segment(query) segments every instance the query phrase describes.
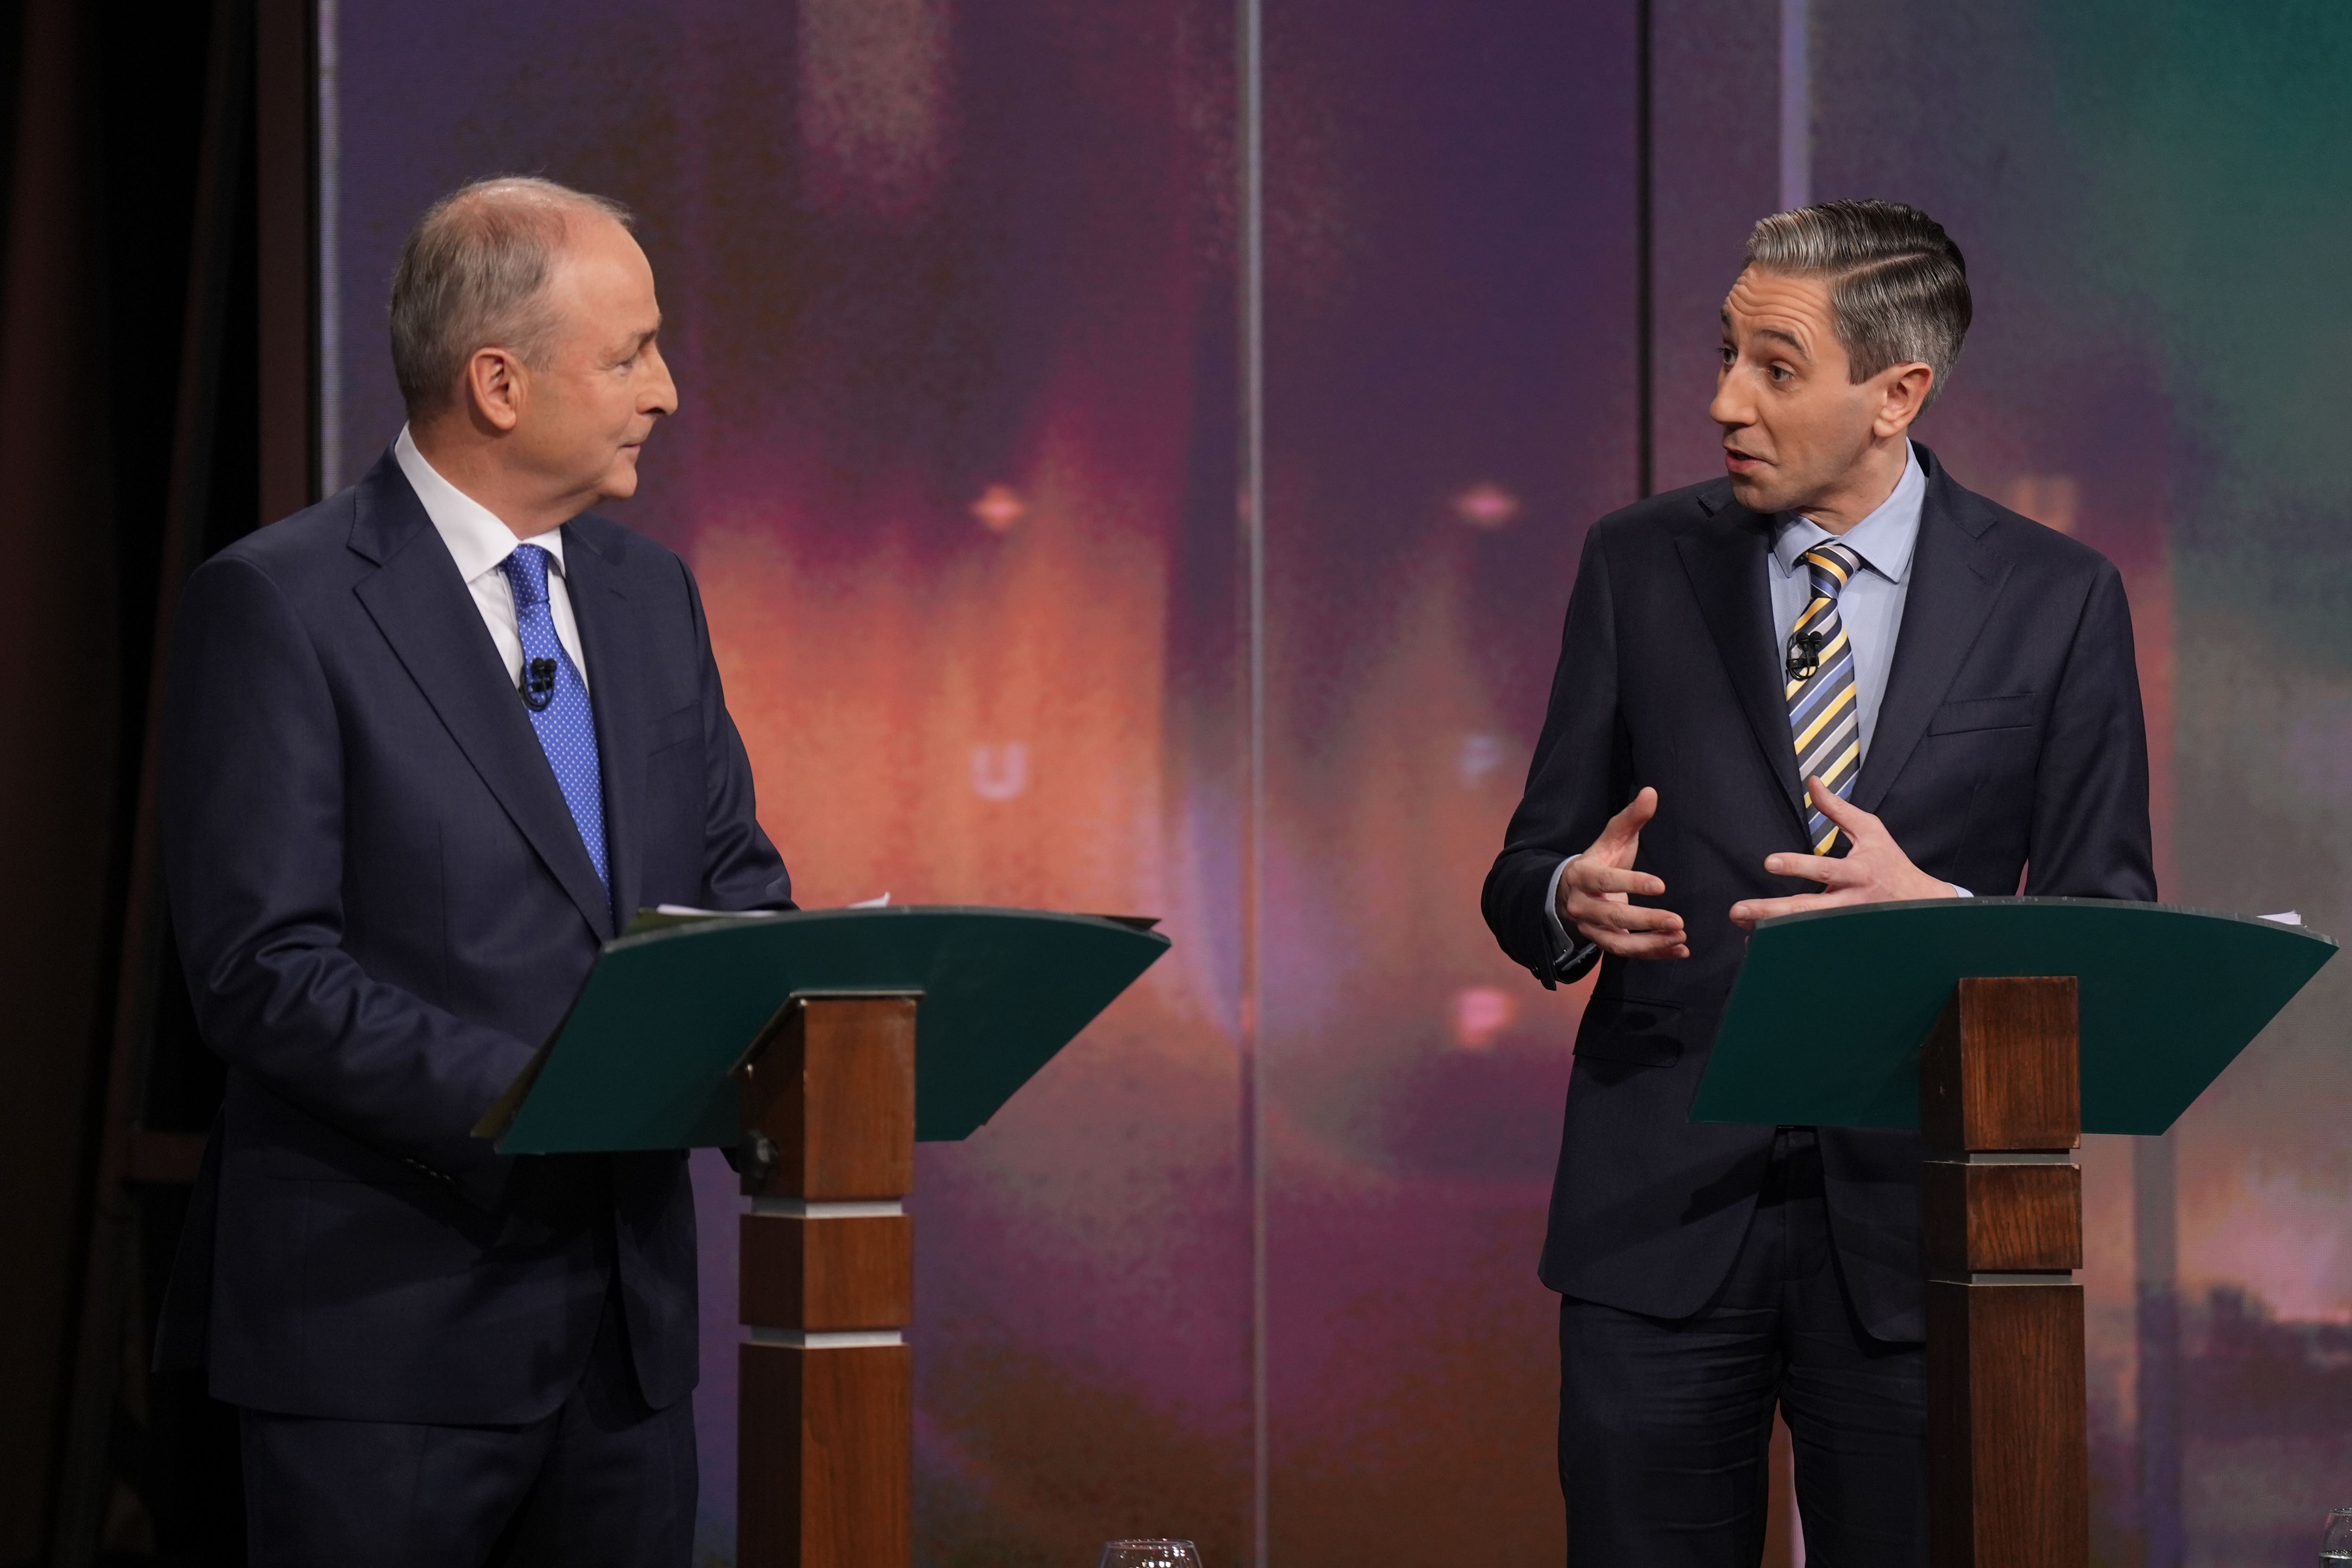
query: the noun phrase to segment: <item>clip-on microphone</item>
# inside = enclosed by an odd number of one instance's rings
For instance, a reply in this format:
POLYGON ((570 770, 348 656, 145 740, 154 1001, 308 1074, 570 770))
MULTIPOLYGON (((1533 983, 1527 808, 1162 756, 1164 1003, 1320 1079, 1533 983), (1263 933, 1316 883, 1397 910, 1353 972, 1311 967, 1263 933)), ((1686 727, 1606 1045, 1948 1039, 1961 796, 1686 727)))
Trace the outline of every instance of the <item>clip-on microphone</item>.
POLYGON ((1820 656, 1824 639, 1820 632, 1801 632, 1791 636, 1785 667, 1788 677, 1794 680, 1808 680, 1818 672, 1820 656))

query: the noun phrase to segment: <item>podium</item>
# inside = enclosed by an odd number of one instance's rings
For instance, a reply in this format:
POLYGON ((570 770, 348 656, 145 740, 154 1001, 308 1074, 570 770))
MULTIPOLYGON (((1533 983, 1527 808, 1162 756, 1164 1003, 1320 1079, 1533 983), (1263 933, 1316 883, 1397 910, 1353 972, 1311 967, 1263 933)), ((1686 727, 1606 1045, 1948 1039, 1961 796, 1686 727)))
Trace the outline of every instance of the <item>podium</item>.
POLYGON ((2082 1287, 2080 1133, 2162 1134, 2336 952, 2336 942, 2294 925, 2168 906, 2088 900, 1985 898, 1857 906, 1780 918, 1757 927, 1690 1114, 1699 1121, 1917 1129, 1923 1135, 1922 1247, 1927 1286, 1930 1561, 1934 1568, 2084 1568, 2088 1556, 2088 1472, 2082 1287), (1836 994, 1837 1028, 1814 1033, 1826 987, 1836 994))
POLYGON ((604 950, 563 1024, 476 1130, 505 1153, 605 1152, 716 1146, 731 1150, 751 1209, 740 1218, 740 1317, 751 1335, 740 1351, 738 1562, 741 1568, 909 1568, 912 1500, 912 1222, 902 1205, 912 1186, 914 1142, 966 1138, 1170 947, 1150 921, 1007 910, 908 906, 738 916, 645 916, 604 950))

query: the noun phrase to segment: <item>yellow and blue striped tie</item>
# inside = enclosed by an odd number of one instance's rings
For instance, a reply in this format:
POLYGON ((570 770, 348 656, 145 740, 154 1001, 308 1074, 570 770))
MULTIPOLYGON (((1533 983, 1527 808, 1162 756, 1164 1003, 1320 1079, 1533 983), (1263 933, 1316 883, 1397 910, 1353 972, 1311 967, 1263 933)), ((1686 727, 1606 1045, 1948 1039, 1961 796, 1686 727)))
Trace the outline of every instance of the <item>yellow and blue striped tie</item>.
MULTIPOLYGON (((1842 798, 1849 797, 1861 767, 1862 752, 1853 651, 1839 609, 1839 595, 1860 565, 1858 554, 1842 544, 1824 542, 1809 550, 1801 559, 1810 574, 1813 596, 1793 628, 1786 668, 1786 695, 1800 778, 1819 777, 1842 798)), ((1815 808, 1809 814, 1809 832, 1814 854, 1830 855, 1840 837, 1840 830, 1815 808)))

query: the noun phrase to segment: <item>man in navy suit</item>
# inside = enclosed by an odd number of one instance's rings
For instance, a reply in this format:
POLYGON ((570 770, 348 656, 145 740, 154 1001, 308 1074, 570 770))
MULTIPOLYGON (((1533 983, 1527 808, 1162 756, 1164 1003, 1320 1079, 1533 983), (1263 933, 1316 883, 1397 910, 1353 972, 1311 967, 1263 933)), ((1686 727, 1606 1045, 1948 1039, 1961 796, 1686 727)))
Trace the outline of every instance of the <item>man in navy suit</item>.
POLYGON ((695 1501, 696 1235, 683 1156, 500 1157, 469 1131, 557 1026, 600 949, 642 904, 790 908, 787 870, 757 822, 748 759, 726 709, 696 583, 678 556, 586 509, 635 492, 638 449, 677 399, 660 351, 654 277, 617 205, 534 179, 472 184, 434 206, 407 240, 392 291, 392 347, 410 423, 360 483, 220 552, 193 575, 179 609, 166 695, 161 818, 171 910, 204 1037, 229 1063, 228 1084, 166 1312, 162 1356, 206 1364, 211 1393, 240 1408, 252 1558, 257 1564, 685 1563, 695 1501))
MULTIPOLYGON (((1541 1275, 1562 1296, 1559 1458, 1571 1563, 1581 1568, 1752 1568, 1764 1544, 1768 1436, 1776 1405, 1789 1423, 1809 1562, 1889 1568, 1927 1562, 1918 1140, 1916 1133, 1691 1124, 1687 1112, 1754 922, 1783 912, 1881 900, 2011 893, 2153 899, 2145 735, 2127 607, 2116 570, 2098 553, 1965 489, 1908 431, 1951 374, 1972 310, 1960 252, 1927 214, 1894 203, 1839 201, 1763 219, 1724 307, 1717 420, 1728 477, 1643 500, 1591 528, 1570 597, 1559 664, 1527 787, 1485 888, 1484 912, 1504 950, 1549 986, 1601 967, 1579 1033, 1541 1275)), ((1840 1027, 1841 954, 1824 946, 1811 1016, 1823 1031, 1840 1027)))

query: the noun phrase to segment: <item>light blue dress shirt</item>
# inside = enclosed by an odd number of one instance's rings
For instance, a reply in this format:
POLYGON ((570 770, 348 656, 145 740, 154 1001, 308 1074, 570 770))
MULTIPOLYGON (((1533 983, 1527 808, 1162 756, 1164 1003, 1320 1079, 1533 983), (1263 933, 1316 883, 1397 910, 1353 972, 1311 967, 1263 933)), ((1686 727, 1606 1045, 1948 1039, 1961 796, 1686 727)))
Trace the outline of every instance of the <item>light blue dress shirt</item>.
POLYGON ((1812 596, 1809 570, 1801 563, 1804 552, 1832 539, 1857 553, 1863 566, 1840 593, 1838 607, 1853 647, 1857 715, 1864 758, 1868 755, 1899 632, 1926 490, 1925 474, 1907 443, 1905 472, 1885 502, 1843 535, 1834 535, 1801 513, 1786 513, 1777 518, 1767 569, 1779 650, 1785 652, 1790 636, 1812 596))
MULTIPOLYGON (((1834 535, 1801 513, 1785 513, 1775 519, 1773 542, 1765 563, 1779 649, 1784 651, 1798 619, 1811 600, 1811 574, 1800 563, 1804 552, 1823 541, 1835 540, 1855 552, 1863 566, 1840 593, 1839 608, 1853 648, 1857 716, 1864 760, 1868 755, 1898 638, 1927 488, 1925 474, 1907 440, 1906 469, 1883 503, 1843 535, 1834 535)), ((1556 867, 1548 889, 1546 913, 1559 955, 1555 968, 1565 969, 1581 963, 1594 944, 1570 933, 1559 918, 1558 888, 1572 855, 1556 867)), ((1966 889, 1954 888, 1960 897, 1971 896, 1966 889)))

